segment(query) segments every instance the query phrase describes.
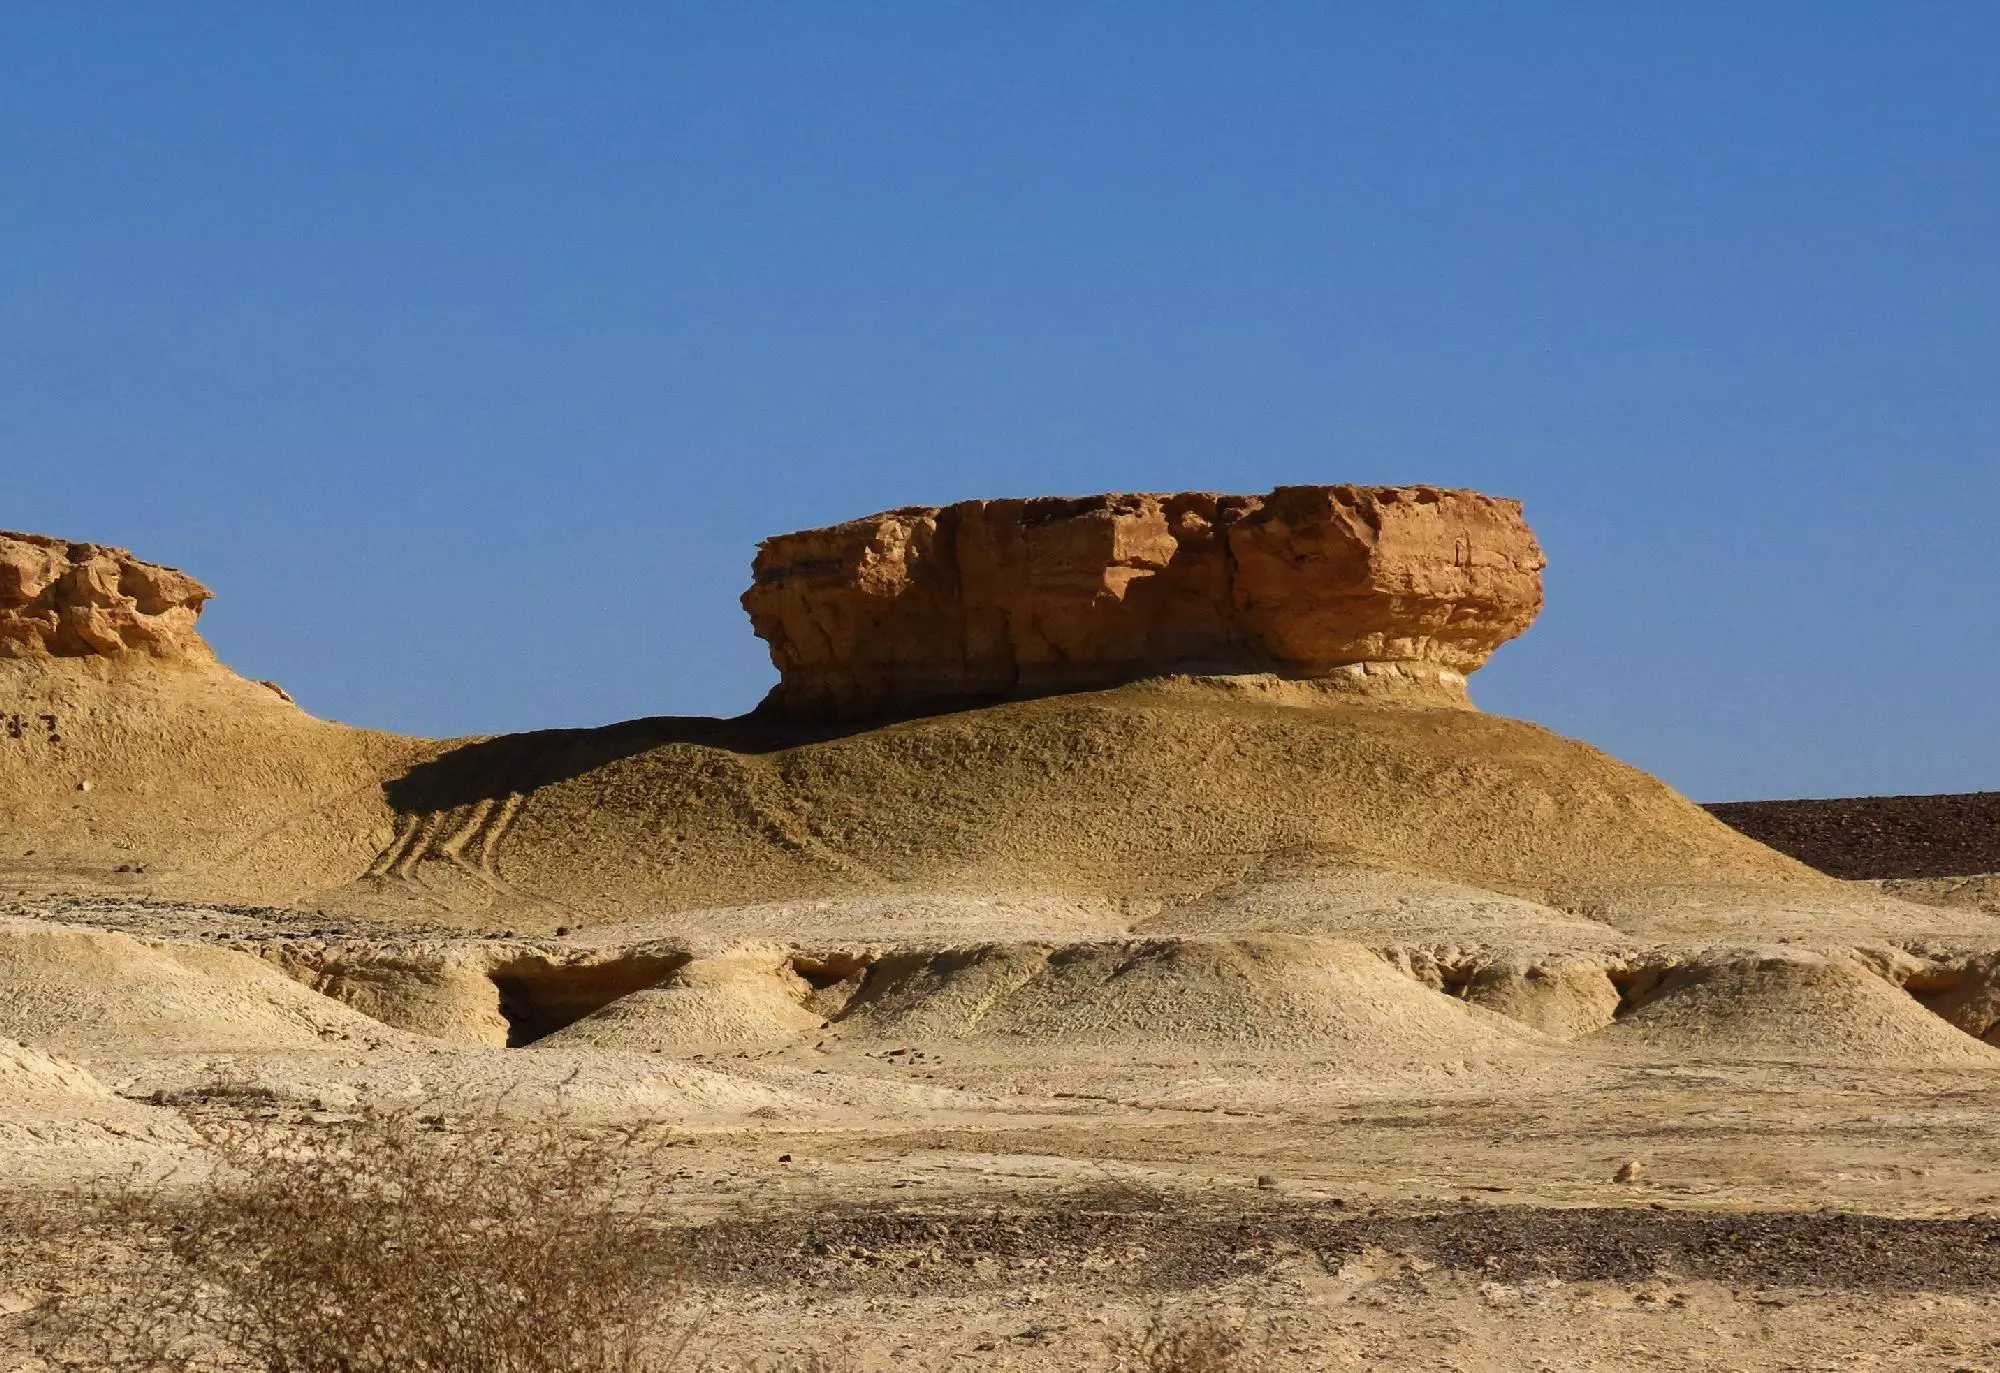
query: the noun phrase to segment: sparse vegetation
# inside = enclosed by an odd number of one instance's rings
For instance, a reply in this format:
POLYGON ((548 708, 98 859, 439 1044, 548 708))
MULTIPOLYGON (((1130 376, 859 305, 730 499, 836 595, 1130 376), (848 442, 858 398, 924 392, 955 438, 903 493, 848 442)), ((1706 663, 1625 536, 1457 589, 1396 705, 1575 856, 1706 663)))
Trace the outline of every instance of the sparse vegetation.
POLYGON ((627 1149, 647 1146, 627 1136, 585 1138, 557 1131, 443 1133, 396 1115, 371 1115, 345 1125, 307 1129, 226 1125, 205 1129, 219 1167, 183 1188, 131 1187, 96 1204, 97 1242, 72 1244, 60 1295, 39 1312, 35 1333, 41 1355, 56 1369, 254 1369, 275 1373, 637 1373, 674 1364, 687 1335, 675 1332, 674 1267, 663 1233, 617 1202, 617 1184, 627 1149))
POLYGON ((1111 1373, 1275 1373, 1278 1366, 1267 1342, 1217 1313, 1207 1311, 1177 1318, 1159 1312, 1138 1332, 1114 1334, 1106 1340, 1111 1373))
MULTIPOLYGON (((484 1125, 447 1131, 433 1119, 377 1113, 330 1125, 196 1121, 216 1166, 179 1179, 139 1178, 105 1192, 41 1208, 21 1196, 0 1233, 0 1267, 23 1288, 48 1295, 27 1321, 31 1344, 53 1373, 666 1373, 859 1373, 853 1351, 839 1348, 762 1359, 736 1355, 724 1330, 703 1329, 681 1297, 684 1245, 624 1196, 625 1183, 658 1167, 659 1137, 484 1125)), ((1122 1373, 1264 1373, 1275 1368, 1265 1342, 1211 1310, 1151 1322, 1078 1352, 1078 1366, 1122 1373)))

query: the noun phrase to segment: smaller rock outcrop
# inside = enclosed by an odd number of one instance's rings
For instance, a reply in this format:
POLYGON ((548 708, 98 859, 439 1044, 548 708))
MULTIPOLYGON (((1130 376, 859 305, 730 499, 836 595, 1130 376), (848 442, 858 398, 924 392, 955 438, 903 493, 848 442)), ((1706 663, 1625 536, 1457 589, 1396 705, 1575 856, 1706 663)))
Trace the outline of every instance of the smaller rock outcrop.
POLYGON ((134 654, 207 663, 213 661, 212 653, 194 624, 211 592, 197 580, 175 569, 136 559, 127 550, 30 534, 0 531, 0 658, 90 657, 134 654))
POLYGON ((1364 671, 1419 675, 1462 691, 1462 677, 1530 624, 1541 607, 1543 556, 1515 501, 1431 487, 1340 486, 1286 486, 1261 497, 1186 493, 961 502, 947 507, 910 507, 764 541, 743 603, 782 676, 771 703, 802 715, 859 714, 1010 695, 1095 688, 1167 673, 1252 674, 1319 680, 1364 671))

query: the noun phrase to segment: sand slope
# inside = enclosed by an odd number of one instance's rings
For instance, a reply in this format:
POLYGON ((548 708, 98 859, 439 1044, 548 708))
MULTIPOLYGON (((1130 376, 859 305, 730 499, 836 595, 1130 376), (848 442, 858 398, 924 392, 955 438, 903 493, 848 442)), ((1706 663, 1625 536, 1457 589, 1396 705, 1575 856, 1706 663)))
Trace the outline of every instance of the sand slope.
POLYGON ((0 1037, 0 1184, 161 1172, 174 1166, 195 1142, 192 1134, 174 1112, 119 1099, 104 1082, 78 1065, 18 1041, 0 1037))
POLYGON ((185 944, 149 944, 122 934, 84 931, 22 921, 0 924, 0 1034, 84 1058, 107 1055, 313 1047, 334 1039, 393 1039, 398 1033, 298 984, 271 965, 249 954, 185 944))
POLYGON ((1462 711, 1293 694, 1272 698, 1218 683, 1184 681, 1025 701, 817 737, 779 721, 640 721, 606 730, 512 737, 456 749, 389 786, 403 827, 378 869, 411 873, 479 860, 512 923, 561 922, 576 928, 672 910, 915 889, 1186 900, 1259 871, 1277 858, 1399 870, 1527 896, 1687 879, 1834 890, 1834 884, 1735 833, 1652 778, 1533 725, 1462 711))
POLYGON ((1136 931, 1147 934, 1242 933, 1322 933, 1362 940, 1401 941, 1440 940, 1592 943, 1619 937, 1613 926, 1521 898, 1417 873, 1335 868, 1317 871, 1261 873, 1167 908, 1136 925, 1136 931))
POLYGON ((0 1038, 0 1100, 18 1102, 30 1097, 54 1096, 103 1099, 111 1096, 108 1088, 84 1069, 73 1063, 11 1039, 0 1038))
POLYGON ((537 1049, 612 1048, 686 1053, 785 1044, 821 1028, 825 1017, 806 1006, 814 990, 775 952, 753 948, 694 960, 672 972, 658 987, 637 990, 535 1043, 537 1049))
MULTIPOLYGON (((1389 871, 1563 905, 1604 890, 1686 882, 1830 893, 1835 884, 1738 834, 1643 773, 1536 726, 1465 710, 1385 702, 1261 678, 1172 679, 879 724, 834 727, 757 714, 732 721, 664 719, 437 745, 315 721, 270 690, 217 668, 70 661, 0 664, 0 682, 23 709, 59 721, 59 735, 0 743, 0 873, 62 887, 99 882, 138 894, 315 906, 385 928, 580 929, 710 907, 740 911, 744 935, 787 935, 769 918, 787 903, 917 892, 936 898, 1019 894, 1075 925, 1047 933, 1107 933, 1101 902, 1186 904, 1251 878, 1329 869, 1389 871)), ((1538 911, 1490 906, 1479 919, 1540 921, 1538 911)))
POLYGON ((1907 1063, 2000 1068, 2000 1052, 1959 1030, 1886 979, 1847 958, 1799 953, 1776 955, 1747 954, 1730 960, 1689 965, 1672 973, 1632 1014, 1591 1038, 1590 1042, 1686 1057, 1799 1061, 1907 1063))
POLYGON ((1237 939, 1158 939, 1063 945, 1001 944, 891 958, 876 967, 832 1027, 841 1040, 959 1041, 1030 1054, 1100 1052, 1122 1055, 1200 1050, 1261 1055, 1332 1055, 1382 1064, 1511 1051, 1540 1037, 1421 986, 1359 945, 1333 940, 1248 935, 1237 939))
POLYGON ((269 688, 214 666, 78 658, 31 662, 0 660, 0 705, 10 722, 0 741, 0 869, 38 887, 69 891, 99 883, 150 894, 281 903, 357 875, 392 832, 393 814, 382 795, 381 782, 419 758, 431 745, 316 720, 269 688))

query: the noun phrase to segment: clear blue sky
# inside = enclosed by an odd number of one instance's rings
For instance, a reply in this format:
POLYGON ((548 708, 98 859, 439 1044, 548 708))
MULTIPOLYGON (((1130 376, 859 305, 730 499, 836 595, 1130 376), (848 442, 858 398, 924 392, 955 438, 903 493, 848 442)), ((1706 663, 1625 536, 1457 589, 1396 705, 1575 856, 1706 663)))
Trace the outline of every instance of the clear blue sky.
POLYGON ((1482 703, 1600 744, 1702 798, 2000 788, 2000 5, 1983 0, 1174 3, 1170 0, 543 3, 10 0, 0 18, 0 525, 123 544, 210 582, 209 637, 241 672, 280 680, 317 714, 390 729, 449 734, 749 708, 772 674, 736 603, 758 536, 913 502, 1038 493, 1426 480, 1522 498, 1552 560, 1544 620, 1474 681, 1482 703))

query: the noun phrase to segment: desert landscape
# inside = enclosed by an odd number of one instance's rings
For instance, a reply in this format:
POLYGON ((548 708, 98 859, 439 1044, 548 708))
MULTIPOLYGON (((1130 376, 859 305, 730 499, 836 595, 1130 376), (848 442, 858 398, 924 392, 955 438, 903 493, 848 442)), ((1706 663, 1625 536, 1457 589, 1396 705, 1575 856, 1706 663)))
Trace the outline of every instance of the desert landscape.
POLYGON ((2000 1369, 2000 794, 1700 805, 1588 745, 1474 707, 1467 679, 1541 613, 1543 554, 1517 503, 1464 490, 1327 485, 1250 495, 1133 494, 916 506, 764 541, 742 601, 781 681, 747 713, 434 741, 316 720, 280 685, 237 677, 201 638, 202 582, 125 550, 35 534, 0 534, 0 1169, 14 1226, 0 1238, 0 1369, 284 1366, 198 1322, 171 1352, 113 1339, 187 1258, 173 1206, 287 1181, 311 1215, 296 1161, 361 1142, 470 1158, 584 1159, 606 1202, 564 1173, 518 1212, 527 1233, 567 1204, 644 1232, 658 1272, 619 1298, 665 1317, 633 1366, 883 1369, 2000 1369))

